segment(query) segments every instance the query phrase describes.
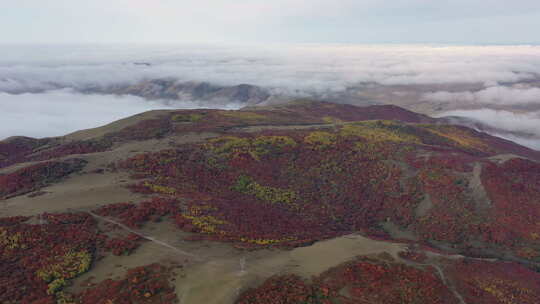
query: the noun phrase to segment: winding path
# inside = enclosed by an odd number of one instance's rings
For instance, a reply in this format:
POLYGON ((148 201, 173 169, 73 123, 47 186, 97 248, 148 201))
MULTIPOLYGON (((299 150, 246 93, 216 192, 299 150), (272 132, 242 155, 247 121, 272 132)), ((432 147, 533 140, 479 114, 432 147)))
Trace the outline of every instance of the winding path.
MULTIPOLYGON (((86 211, 78 210, 79 212, 83 212, 88 214, 98 219, 117 225, 123 229, 139 236, 145 239, 172 250, 184 256, 190 257, 198 261, 204 261, 197 256, 173 246, 165 242, 144 234, 129 227, 121 223, 106 217, 101 216, 91 211, 86 211)), ((71 210, 78 211, 73 209, 68 209, 71 210)))
MULTIPOLYGON (((163 241, 157 239, 153 237, 146 235, 141 232, 135 230, 119 222, 114 220, 107 217, 101 216, 91 211, 69 209, 73 211, 83 212, 88 214, 95 218, 117 225, 123 229, 139 236, 145 239, 172 250, 183 256, 187 256, 195 260, 201 262, 205 260, 200 258, 200 257, 180 249, 163 241)), ((437 270, 438 274, 442 281, 454 294, 461 304, 467 304, 462 296, 449 281, 446 277, 443 271, 439 265, 433 264, 418 263, 414 263, 414 264, 426 266, 431 266, 437 270)), ((240 261, 240 275, 245 273, 244 267, 245 263, 245 258, 243 263, 242 258, 240 261)), ((183 296, 186 297, 185 293, 183 296)))
POLYGON ((440 267, 438 265, 430 264, 430 266, 434 267, 437 271, 438 272, 440 277, 443 282, 454 294, 460 302, 462 304, 467 304, 461 295, 455 288, 453 285, 449 284, 447 279, 444 273, 440 267))
POLYGON ((440 278, 445 286, 447 286, 454 294, 461 304, 467 304, 464 299, 461 295, 455 288, 452 284, 450 284, 441 268, 439 266, 435 264, 417 263, 413 262, 414 264, 419 265, 426 266, 430 266, 436 269, 438 273, 440 278))

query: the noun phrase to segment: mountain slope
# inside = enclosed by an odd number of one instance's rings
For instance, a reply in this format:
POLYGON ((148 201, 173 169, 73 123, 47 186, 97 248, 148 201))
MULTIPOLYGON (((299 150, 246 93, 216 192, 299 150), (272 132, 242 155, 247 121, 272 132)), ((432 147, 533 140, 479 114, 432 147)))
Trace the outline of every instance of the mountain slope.
POLYGON ((306 303, 479 303, 537 303, 540 299, 540 204, 540 153, 505 140, 393 106, 358 107, 303 100, 285 105, 249 108, 238 111, 208 110, 156 111, 92 130, 81 131, 62 138, 40 139, 16 138, 0 143, 0 196, 4 216, 0 221, 0 252, 2 272, 0 284, 0 302, 58 301, 71 298, 82 303, 306 303), (68 165, 76 163, 76 170, 42 169, 68 165))

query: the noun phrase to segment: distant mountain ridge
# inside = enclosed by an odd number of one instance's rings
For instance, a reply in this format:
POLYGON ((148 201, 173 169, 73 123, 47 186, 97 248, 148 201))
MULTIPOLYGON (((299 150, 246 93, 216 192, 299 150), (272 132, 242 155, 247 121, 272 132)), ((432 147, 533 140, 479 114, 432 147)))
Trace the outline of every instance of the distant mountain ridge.
POLYGON ((257 86, 246 84, 242 84, 231 86, 222 86, 205 82, 181 82, 171 78, 167 79, 157 79, 145 80, 135 84, 106 88, 101 90, 102 93, 126 95, 124 94, 139 96, 151 100, 187 100, 208 102, 217 106, 232 103, 247 105, 253 105, 261 103, 267 100, 271 95, 265 90, 257 86))

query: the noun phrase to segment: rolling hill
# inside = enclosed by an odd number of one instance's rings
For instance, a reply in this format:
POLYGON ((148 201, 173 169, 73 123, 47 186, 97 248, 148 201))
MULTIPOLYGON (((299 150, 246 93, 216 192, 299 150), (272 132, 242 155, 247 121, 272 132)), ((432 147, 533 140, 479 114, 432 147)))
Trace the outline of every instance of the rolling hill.
POLYGON ((345 303, 540 303, 540 152, 475 130, 389 105, 360 107, 300 99, 288 104, 263 107, 248 107, 237 111, 211 110, 151 111, 95 129, 83 130, 63 137, 39 139, 14 137, 0 143, 0 303, 345 303))

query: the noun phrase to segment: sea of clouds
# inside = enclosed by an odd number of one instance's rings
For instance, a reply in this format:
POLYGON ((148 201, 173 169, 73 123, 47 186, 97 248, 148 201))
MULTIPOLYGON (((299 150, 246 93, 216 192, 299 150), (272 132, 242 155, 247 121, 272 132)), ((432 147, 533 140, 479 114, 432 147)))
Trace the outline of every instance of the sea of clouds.
MULTIPOLYGON (((57 89, 35 94, 33 93, 12 94, 0 92, 1 123, 0 134, 0 139, 16 135, 39 137, 58 136, 79 130, 101 126, 120 119, 143 112, 155 109, 181 109, 200 108, 205 107, 198 102, 188 101, 149 101, 140 97, 127 95, 123 96, 90 94, 82 94, 70 89, 57 89)), ((239 109, 239 105, 228 105, 224 109, 239 109)))
POLYGON ((445 101, 449 102, 454 101, 465 101, 469 103, 474 103, 484 105, 517 105, 540 104, 540 88, 535 87, 527 88, 519 88, 504 86, 492 86, 476 92, 455 92, 439 91, 422 95, 424 100, 439 101, 445 101))
MULTIPOLYGON (((458 100, 486 104, 540 103, 540 88, 508 87, 504 83, 525 82, 540 78, 540 46, 455 46, 433 45, 308 45, 224 46, 218 47, 205 45, 151 46, 134 45, 16 46, 2 46, 0 53, 0 138, 16 135, 35 136, 55 136, 79 129, 98 126, 129 115, 152 109, 203 107, 195 100, 149 101, 133 96, 119 96, 78 93, 91 88, 99 88, 136 83, 142 80, 171 77, 183 81, 205 81, 220 85, 234 85, 246 83, 260 86, 281 94, 306 96, 330 92, 339 92, 359 83, 378 83, 384 85, 408 85, 462 83, 482 83, 486 89, 474 92, 434 92, 424 95, 424 99, 438 101, 458 100)), ((513 118, 500 115, 484 115, 485 121, 491 123, 505 119, 509 128, 517 128, 513 118)), ((537 116, 530 116, 531 129, 540 124, 537 116)), ((466 116, 479 116, 476 112, 461 113, 466 116)), ((224 108, 234 108, 239 105, 225 105, 224 108)), ((540 130, 532 130, 540 135, 540 130)))
POLYGON ((446 112, 437 116, 456 116, 465 117, 475 121, 480 122, 488 126, 501 130, 507 130, 521 133, 524 136, 517 136, 510 134, 493 133, 493 135, 505 138, 511 140, 520 144, 540 151, 540 112, 518 113, 510 112, 510 111, 486 109, 479 109, 475 110, 458 110, 446 112))
POLYGON ((91 86, 103 86, 121 83, 132 83, 149 78, 171 77, 184 81, 209 81, 217 84, 232 85, 247 83, 260 86, 295 91, 335 91, 360 82, 376 82, 382 84, 415 84, 479 82, 492 85, 501 82, 514 82, 540 77, 540 46, 435 46, 409 45, 269 45, 263 48, 250 46, 218 47, 189 45, 183 46, 3 46, 0 58, 0 91, 12 92, 44 90, 61 86, 80 88, 91 86), (150 66, 134 64, 150 62, 150 66))

